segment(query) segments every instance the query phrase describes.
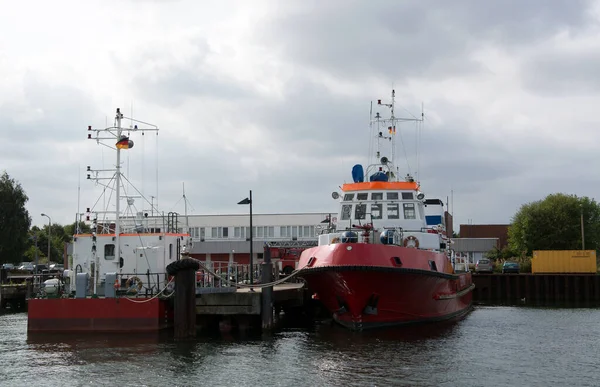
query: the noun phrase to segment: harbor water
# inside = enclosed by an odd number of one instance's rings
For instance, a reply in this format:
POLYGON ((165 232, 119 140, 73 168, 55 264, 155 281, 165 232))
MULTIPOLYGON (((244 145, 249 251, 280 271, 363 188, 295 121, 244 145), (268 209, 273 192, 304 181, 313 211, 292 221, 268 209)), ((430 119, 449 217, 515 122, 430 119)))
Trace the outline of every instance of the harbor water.
POLYGON ((176 342, 170 334, 152 335, 27 335, 27 317, 25 313, 0 315, 0 386, 117 386, 390 386, 598 386, 600 382, 600 309, 561 309, 510 307, 477 307, 466 317, 459 322, 362 333, 349 332, 329 323, 322 323, 310 328, 286 328, 272 334, 255 336, 221 335, 176 342))

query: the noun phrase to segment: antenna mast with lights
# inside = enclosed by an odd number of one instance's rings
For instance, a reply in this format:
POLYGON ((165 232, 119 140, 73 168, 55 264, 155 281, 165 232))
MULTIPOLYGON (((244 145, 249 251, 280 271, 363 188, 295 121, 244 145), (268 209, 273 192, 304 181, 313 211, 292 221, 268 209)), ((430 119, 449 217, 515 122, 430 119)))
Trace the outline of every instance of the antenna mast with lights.
POLYGON ((390 103, 382 103, 381 99, 377 99, 377 106, 382 106, 390 109, 390 114, 389 118, 383 118, 379 112, 376 112, 374 119, 371 114, 370 126, 376 139, 375 144, 376 148, 375 152, 370 151, 370 155, 375 158, 374 164, 380 164, 386 166, 389 170, 389 181, 398 181, 399 167, 394 165, 396 153, 396 135, 399 134, 404 150, 408 169, 407 180, 412 180, 410 168, 406 151, 399 128, 399 124, 403 122, 422 122, 424 119, 424 112, 421 113, 421 118, 413 117, 414 118, 397 117, 395 114, 395 90, 392 90, 390 103), (388 149, 389 155, 384 154, 382 149, 386 143, 389 144, 388 149))
MULTIPOLYGON (((97 211, 93 208, 87 207, 86 220, 90 221, 90 214, 114 214, 115 225, 114 226, 114 231, 116 239, 117 253, 120 257, 121 212, 120 199, 127 199, 128 206, 133 205, 133 196, 129 195, 121 197, 121 188, 123 181, 130 181, 121 173, 121 151, 133 148, 134 143, 129 137, 132 132, 141 132, 142 136, 146 132, 156 132, 157 136, 159 130, 157 126, 152 124, 126 117, 122 114, 120 108, 116 108, 115 122, 114 126, 109 127, 102 129, 95 129, 88 125, 88 139, 97 141, 96 143, 107 147, 116 151, 116 163, 113 169, 92 169, 91 166, 87 166, 87 179, 95 181, 95 183, 104 187, 104 195, 108 189, 111 198, 114 191, 115 208, 113 212, 109 210, 109 203, 104 211, 97 211), (122 124, 123 120, 129 120, 134 126, 123 130, 122 124), (112 177, 101 177, 100 172, 112 172, 112 177), (146 126, 147 127, 139 127, 138 124, 146 126), (124 134, 125 130, 129 133, 124 134)), ((110 226, 103 225, 101 229, 101 233, 109 233, 113 232, 110 226)), ((92 219, 94 233, 98 231, 97 216, 92 219)), ((144 198, 138 190, 133 188, 141 196, 135 196, 144 198)))

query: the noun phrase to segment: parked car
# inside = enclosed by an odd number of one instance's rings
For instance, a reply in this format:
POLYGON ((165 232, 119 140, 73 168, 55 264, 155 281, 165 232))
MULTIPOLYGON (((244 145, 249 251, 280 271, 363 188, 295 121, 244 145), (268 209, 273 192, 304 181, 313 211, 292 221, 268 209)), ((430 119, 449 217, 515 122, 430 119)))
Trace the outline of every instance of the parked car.
POLYGON ((520 269, 518 262, 506 261, 503 264, 502 269, 502 273, 519 273, 520 269))
POLYGON ((15 268, 13 264, 11 263, 6 263, 2 265, 2 269, 9 270, 13 270, 15 268))
POLYGON ((34 264, 31 262, 21 262, 18 267, 18 270, 31 271, 31 273, 34 269, 34 264))
POLYGON ((57 272, 62 273, 64 270, 64 265, 62 264, 51 264, 49 268, 49 270, 52 274, 52 272, 57 272))
POLYGON ((33 265, 34 269, 32 270, 36 273, 41 273, 45 270, 48 270, 48 265, 44 264, 36 264, 38 265, 33 265))
POLYGON ((477 261, 475 268, 475 272, 480 273, 486 272, 488 273, 492 273, 493 271, 493 264, 491 260, 487 259, 481 259, 477 261))

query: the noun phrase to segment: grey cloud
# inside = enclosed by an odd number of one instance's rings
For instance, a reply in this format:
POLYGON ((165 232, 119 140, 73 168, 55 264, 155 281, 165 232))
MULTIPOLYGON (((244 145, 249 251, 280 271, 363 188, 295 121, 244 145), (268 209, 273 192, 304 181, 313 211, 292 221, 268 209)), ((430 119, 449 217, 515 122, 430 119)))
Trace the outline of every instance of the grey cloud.
POLYGON ((573 52, 556 50, 532 55, 523 65, 521 79, 525 87, 536 93, 557 95, 574 94, 595 94, 600 86, 600 54, 596 51, 573 52))
POLYGON ((132 86, 144 99, 153 103, 174 107, 178 106, 189 98, 200 98, 207 97, 214 99, 236 100, 255 97, 255 93, 249 85, 229 78, 225 78, 215 73, 212 67, 206 62, 213 53, 206 39, 200 36, 191 36, 185 42, 190 48, 185 61, 175 59, 174 48, 166 44, 148 47, 141 47, 133 58, 126 59, 113 55, 112 59, 116 66, 126 66, 132 68, 139 68, 131 81, 132 86), (146 64, 140 67, 139 63, 146 64))
POLYGON ((310 66, 333 74, 364 78, 377 76, 396 81, 412 77, 438 78, 446 76, 470 74, 484 70, 468 56, 476 48, 489 43, 501 45, 524 45, 540 39, 544 39, 565 28, 575 29, 580 28, 590 20, 587 11, 590 2, 585 0, 564 0, 549 2, 544 0, 524 1, 515 0, 496 2, 473 0, 423 2, 381 0, 369 2, 353 1, 303 2, 303 6, 276 18, 266 25, 259 35, 259 39, 277 47, 290 63, 310 66))
POLYGON ((0 106, 0 138, 13 144, 25 142, 40 141, 70 141, 75 135, 83 139, 86 135, 86 124, 95 111, 90 95, 75 87, 66 85, 52 85, 41 79, 33 73, 29 73, 24 81, 24 104, 14 102, 5 104, 0 106))

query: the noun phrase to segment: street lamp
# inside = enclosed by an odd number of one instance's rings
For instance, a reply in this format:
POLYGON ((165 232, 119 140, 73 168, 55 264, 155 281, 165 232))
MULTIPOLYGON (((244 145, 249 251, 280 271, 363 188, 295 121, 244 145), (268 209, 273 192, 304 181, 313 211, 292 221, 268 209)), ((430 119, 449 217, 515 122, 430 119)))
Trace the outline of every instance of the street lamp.
POLYGON ((249 204, 250 218, 250 237, 249 235, 250 243, 250 282, 251 286, 253 283, 253 236, 252 213, 252 190, 250 190, 249 193, 249 197, 245 198, 237 204, 242 205, 249 204))
POLYGON ((584 223, 583 208, 583 204, 580 204, 581 216, 580 215, 581 229, 582 248, 582 250, 585 250, 585 246, 584 227, 584 223))
MULTIPOLYGON (((50 240, 51 238, 51 220, 50 216, 43 213, 41 215, 42 217, 46 217, 49 219, 48 232, 48 254, 47 256, 48 260, 48 264, 50 264, 50 258, 51 244, 50 240)), ((36 270, 37 272, 37 268, 36 266, 36 270)))

